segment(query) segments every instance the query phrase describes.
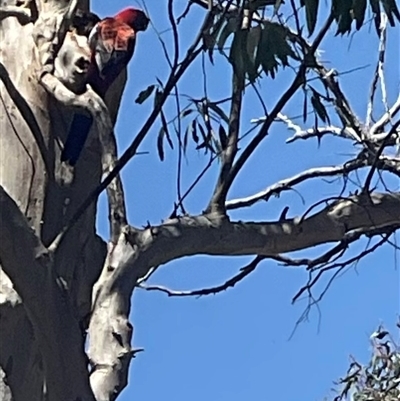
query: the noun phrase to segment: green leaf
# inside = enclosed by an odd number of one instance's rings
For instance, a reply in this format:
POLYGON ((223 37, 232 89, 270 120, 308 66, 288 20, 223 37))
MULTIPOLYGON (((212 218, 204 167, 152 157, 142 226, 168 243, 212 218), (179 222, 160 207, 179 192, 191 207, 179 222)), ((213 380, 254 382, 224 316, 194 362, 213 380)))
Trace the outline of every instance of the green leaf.
POLYGON ((250 5, 253 10, 261 8, 268 6, 272 6, 272 4, 275 8, 280 6, 280 5, 284 3, 284 0, 254 0, 250 2, 250 5))
POLYGON ((193 120, 191 124, 191 132, 192 138, 197 145, 199 142, 199 138, 197 134, 197 120, 193 120))
POLYGON ((307 91, 305 88, 303 91, 304 96, 303 105, 303 122, 305 123, 307 121, 308 113, 308 102, 307 91))
POLYGON ((209 150, 214 153, 215 153, 213 148, 212 147, 211 143, 212 137, 211 132, 210 132, 206 134, 206 133, 203 126, 200 124, 198 124, 198 127, 203 140, 203 142, 199 144, 196 148, 196 150, 202 149, 203 148, 205 149, 205 153, 207 153, 207 150, 209 150))
POLYGON ((160 114, 162 124, 157 139, 157 148, 160 159, 162 162, 164 159, 164 138, 166 138, 169 145, 172 150, 173 148, 173 143, 170 136, 168 128, 168 125, 164 114, 162 110, 160 114))
POLYGON ((311 103, 314 109, 314 110, 320 119, 325 123, 327 122, 329 118, 325 107, 321 101, 319 93, 314 89, 310 87, 313 93, 312 97, 311 98, 311 103))
POLYGON ((157 87, 154 99, 154 107, 157 107, 160 101, 163 94, 163 91, 158 89, 157 87))
POLYGON ((192 126, 188 125, 185 130, 185 131, 183 139, 183 146, 182 144, 184 153, 186 156, 186 153, 188 142, 189 131, 191 127, 192 126))
POLYGON ((161 127, 157 138, 157 148, 159 157, 162 162, 164 159, 164 153, 163 140, 165 135, 165 131, 163 127, 161 127))
POLYGON ((247 76, 250 82, 254 82, 258 76, 258 68, 260 64, 256 58, 256 49, 259 45, 261 30, 260 26, 249 30, 239 30, 235 32, 230 51, 229 60, 233 67, 236 75, 241 81, 247 76))
POLYGON ((249 79, 253 84, 259 75, 258 71, 260 66, 260 64, 257 58, 257 50, 260 43, 262 29, 260 25, 256 26, 251 28, 250 29, 247 34, 247 52, 245 60, 245 65, 247 74, 249 79))
POLYGON ((374 22, 376 31, 378 35, 379 35, 381 19, 380 8, 379 0, 369 0, 371 9, 374 16, 374 22))
POLYGON ((173 148, 173 143, 170 136, 169 132, 168 125, 166 118, 163 111, 161 110, 160 114, 162 125, 163 128, 165 133, 165 138, 166 136, 169 145, 172 150, 173 148))
POLYGON ((233 67, 236 75, 240 78, 244 78, 246 72, 246 68, 245 61, 245 57, 247 53, 246 45, 247 31, 239 30, 235 33, 230 50, 229 56, 229 60, 233 67))
POLYGON ((288 66, 288 57, 297 58, 287 40, 287 32, 285 28, 278 24, 269 22, 264 22, 263 28, 259 45, 257 50, 256 63, 260 64, 266 74, 274 78, 279 66, 281 65, 288 66))
POLYGON ((135 100, 135 103, 140 104, 141 104, 151 95, 155 88, 155 85, 149 85, 145 90, 141 91, 135 100))
POLYGON ((229 119, 225 112, 216 104, 212 102, 208 102, 207 104, 209 108, 213 111, 227 124, 229 124, 229 119))
POLYGON ((332 8, 335 19, 337 21, 338 27, 336 35, 343 34, 347 33, 351 31, 352 15, 351 17, 352 2, 349 0, 332 0, 332 8))
POLYGON ((202 125, 198 123, 198 127, 202 138, 205 143, 207 140, 207 136, 203 126, 202 125))
POLYGON ((309 34, 310 37, 314 31, 316 25, 318 10, 319 4, 319 0, 303 0, 303 2, 305 6, 306 17, 307 27, 309 34))
POLYGON ((383 8, 388 18, 389 24, 393 27, 395 26, 395 22, 394 17, 395 15, 399 22, 400 20, 400 15, 399 10, 396 5, 395 0, 382 0, 382 2, 383 8))
POLYGON ((224 128, 221 124, 219 127, 219 135, 220 143, 222 150, 225 150, 228 144, 228 137, 224 128))
POLYGON ((182 111, 180 117, 183 118, 187 116, 193 112, 195 110, 188 108, 190 109, 186 109, 182 111))
POLYGON ((214 60, 213 53, 214 55, 214 50, 218 36, 220 33, 224 25, 221 21, 221 20, 225 20, 225 16, 222 15, 217 21, 213 20, 213 24, 203 35, 203 42, 208 51, 209 58, 211 63, 214 64, 214 60))
POLYGON ((226 23, 223 28, 219 36, 217 43, 218 50, 222 53, 224 48, 225 43, 229 36, 236 31, 237 25, 237 19, 235 18, 230 18, 226 23))
POLYGON ((366 0, 353 0, 352 8, 353 16, 356 22, 356 30, 360 30, 362 26, 364 21, 367 3, 366 0))

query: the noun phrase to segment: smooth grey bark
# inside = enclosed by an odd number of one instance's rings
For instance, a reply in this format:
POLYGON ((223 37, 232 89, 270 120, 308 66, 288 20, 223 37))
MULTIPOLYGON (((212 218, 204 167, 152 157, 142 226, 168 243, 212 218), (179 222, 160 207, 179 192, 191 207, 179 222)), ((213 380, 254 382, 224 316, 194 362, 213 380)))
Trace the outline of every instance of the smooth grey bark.
MULTIPOLYGON (((45 1, 36 1, 40 20, 28 23, 16 17, 2 17, 0 24, 0 85, 1 97, 0 110, 0 183, 26 218, 25 223, 33 228, 38 241, 48 245, 88 194, 99 183, 101 174, 100 147, 96 132, 92 132, 88 143, 76 168, 75 179, 71 186, 63 187, 55 180, 60 151, 59 141, 65 139, 73 110, 56 101, 38 82, 38 72, 41 66, 34 34, 52 34, 55 17, 69 2, 45 1)), ((7 376, 6 382, 11 388, 14 401, 25 400, 42 400, 47 387, 49 400, 72 400, 69 395, 90 392, 87 373, 80 376, 87 381, 87 390, 79 389, 79 381, 67 381, 67 368, 63 368, 63 358, 57 350, 61 350, 63 341, 61 335, 64 331, 64 354, 67 358, 68 344, 75 342, 80 351, 75 362, 87 371, 87 364, 83 350, 84 333, 91 307, 91 289, 99 274, 106 251, 104 242, 95 234, 96 207, 92 204, 81 219, 70 231, 57 251, 51 256, 53 271, 49 274, 43 265, 35 269, 36 256, 31 255, 32 259, 17 259, 25 251, 29 252, 29 245, 22 243, 25 230, 21 228, 21 237, 16 230, 7 231, 5 226, 1 226, 2 235, 8 233, 8 238, 2 237, 2 246, 6 246, 6 239, 14 241, 10 245, 15 255, 12 259, 27 269, 18 273, 20 278, 28 280, 25 286, 19 288, 15 279, 9 280, 4 270, 0 270, 0 281, 2 285, 0 308, 0 342, 1 346, 0 363, 7 376), (70 320, 75 327, 63 327, 69 320, 58 308, 63 301, 63 289, 67 289, 70 303, 64 312, 72 314, 70 320), (43 358, 43 346, 47 346, 47 358, 43 358), (23 305, 12 286, 24 299, 23 305), (52 373, 53 378, 44 375, 46 370, 52 373), (58 334, 51 329, 57 327, 58 334)), ((2 252, 0 256, 3 267, 9 263, 7 255, 2 252)), ((2 1, 1 8, 17 5, 2 1)), ((2 212, 11 213, 6 205, 2 212)))

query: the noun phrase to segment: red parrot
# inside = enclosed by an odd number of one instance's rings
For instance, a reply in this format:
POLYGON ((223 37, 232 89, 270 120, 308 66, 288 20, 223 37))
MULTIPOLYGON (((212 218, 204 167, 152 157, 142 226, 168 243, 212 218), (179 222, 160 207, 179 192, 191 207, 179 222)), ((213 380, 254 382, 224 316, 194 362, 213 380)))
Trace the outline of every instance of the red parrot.
MULTIPOLYGON (((132 57, 134 52, 137 32, 146 30, 149 20, 143 11, 133 8, 126 8, 113 17, 108 17, 96 23, 90 32, 88 40, 91 51, 91 62, 88 71, 87 83, 90 84, 95 92, 104 99, 105 94, 114 81, 127 65, 132 57)), ((73 167, 78 159, 86 140, 94 118, 81 114, 75 114, 68 135, 61 157, 61 162, 66 162, 73 167)))

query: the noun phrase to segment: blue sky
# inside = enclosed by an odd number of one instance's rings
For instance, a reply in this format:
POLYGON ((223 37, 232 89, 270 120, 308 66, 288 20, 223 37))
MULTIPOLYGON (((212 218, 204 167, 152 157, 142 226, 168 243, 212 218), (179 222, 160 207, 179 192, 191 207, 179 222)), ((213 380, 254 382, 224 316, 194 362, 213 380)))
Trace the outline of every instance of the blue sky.
MULTIPOLYGON (((146 348, 132 363, 129 386, 120 397, 121 401, 189 400, 235 401, 244 400, 317 401, 330 394, 333 382, 346 372, 350 353, 364 363, 368 360, 370 349, 369 336, 380 322, 393 329, 400 303, 400 273, 393 248, 386 246, 348 270, 335 281, 317 309, 313 309, 307 321, 300 324, 293 337, 289 338, 306 305, 305 301, 291 305, 291 299, 307 279, 307 273, 302 269, 283 267, 272 261, 266 261, 251 275, 233 289, 218 295, 198 299, 186 298, 169 298, 162 293, 135 291, 131 318, 135 327, 134 346, 146 348)), ((283 124, 277 124, 239 176, 229 195, 229 199, 250 195, 281 179, 286 178, 307 168, 340 164, 357 153, 352 143, 336 138, 324 138, 319 148, 316 140, 300 141, 287 145, 285 141, 291 134, 283 124)), ((130 223, 140 226, 147 223, 158 224, 171 213, 176 194, 176 152, 165 147, 166 157, 164 163, 159 160, 156 148, 156 140, 160 124, 159 120, 139 150, 150 152, 132 160, 123 172, 130 223)), ((140 91, 156 81, 156 77, 164 82, 169 70, 153 27, 139 36, 135 56, 129 67, 129 78, 116 128, 120 152, 127 147, 151 111, 152 100, 138 106, 134 101, 140 91)), ((323 43, 322 61, 341 72, 364 66, 360 71, 344 75, 341 84, 359 117, 363 119, 366 113, 367 96, 376 59, 378 42, 373 26, 366 26, 354 36, 334 37, 333 29, 323 43)), ((159 269, 150 282, 184 290, 219 284, 235 273, 251 259, 244 257, 230 258, 199 256, 175 261, 159 269)), ((290 205, 289 217, 300 214, 306 209, 297 193, 286 193, 279 198, 230 214, 235 219, 265 221, 277 219, 285 206, 290 205)), ((389 29, 386 71, 388 98, 393 102, 399 90, 399 27, 389 29)), ((216 54, 216 67, 207 66, 209 95, 215 100, 228 94, 230 67, 216 54)), ((217 169, 211 169, 188 199, 186 207, 191 214, 199 213, 205 208, 215 181, 217 169)), ((315 200, 336 194, 340 191, 341 183, 325 183, 319 179, 297 188, 309 206, 315 200)), ((165 0, 148 0, 146 4, 153 24, 171 48, 171 44, 165 0)), ((293 75, 288 69, 274 81, 269 78, 263 80, 260 90, 269 105, 274 103, 293 75)), ((188 187, 205 163, 203 154, 190 145, 184 165, 183 188, 188 187)), ((180 42, 184 53, 197 31, 204 11, 193 5, 192 15, 182 22, 180 42)), ((203 83, 199 62, 180 83, 180 92, 200 97, 203 83)), ((113 15, 121 8, 139 4, 121 0, 105 3, 93 0, 92 9, 101 16, 113 15)), ((263 115, 253 93, 247 91, 243 119, 243 131, 250 126, 249 120, 263 115)), ((101 236, 107 238, 107 215, 105 197, 101 196, 98 226, 101 236)), ((283 112, 292 117, 302 113, 302 99, 296 96, 283 112)), ((321 247, 296 253, 308 257, 319 255, 325 248, 321 247)), ((349 249, 349 255, 354 255, 366 245, 365 241, 349 249)), ((175 0, 177 15, 186 5, 187 0, 175 0)), ((174 111, 174 103, 170 101, 165 110, 171 118, 174 111)), ((389 186, 398 189, 399 185, 393 178, 385 177, 389 186)), ((323 289, 326 278, 318 288, 323 289)))

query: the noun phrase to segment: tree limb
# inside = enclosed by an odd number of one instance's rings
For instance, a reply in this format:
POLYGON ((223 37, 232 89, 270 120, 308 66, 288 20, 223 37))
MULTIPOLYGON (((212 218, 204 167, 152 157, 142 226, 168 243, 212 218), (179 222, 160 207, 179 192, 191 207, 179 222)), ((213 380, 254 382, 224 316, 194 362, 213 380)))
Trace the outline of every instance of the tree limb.
POLYGON ((254 271, 257 267, 260 262, 267 258, 264 256, 257 256, 247 265, 241 268, 239 273, 238 273, 220 285, 208 288, 204 288, 197 290, 181 291, 171 290, 163 286, 155 285, 151 285, 141 284, 137 286, 148 291, 158 291, 166 293, 169 297, 180 297, 197 296, 197 297, 209 295, 214 295, 221 292, 226 291, 229 287, 233 287, 254 271))
POLYGON ((311 168, 289 178, 280 181, 253 195, 247 197, 230 200, 226 202, 226 208, 229 210, 250 206, 261 200, 268 201, 271 196, 276 196, 285 191, 291 190, 293 186, 301 183, 313 178, 325 177, 343 175, 347 174, 360 168, 368 165, 367 160, 355 159, 339 166, 325 167, 311 168))
POLYGON ((303 219, 290 219, 277 222, 261 223, 230 222, 226 217, 219 214, 212 214, 193 217, 188 216, 169 220, 157 227, 149 227, 140 231, 126 227, 113 251, 109 254, 102 273, 94 289, 93 313, 89 327, 90 344, 89 355, 93 370, 91 376, 92 387, 98 399, 109 399, 113 393, 126 385, 128 369, 133 353, 130 343, 133 329, 128 320, 132 291, 140 278, 145 276, 156 267, 181 257, 200 254, 213 255, 249 255, 270 256, 302 249, 326 243, 341 241, 344 235, 359 228, 374 228, 397 224, 400 228, 400 193, 390 194, 377 194, 366 197, 355 196, 337 201, 311 216, 303 219))

